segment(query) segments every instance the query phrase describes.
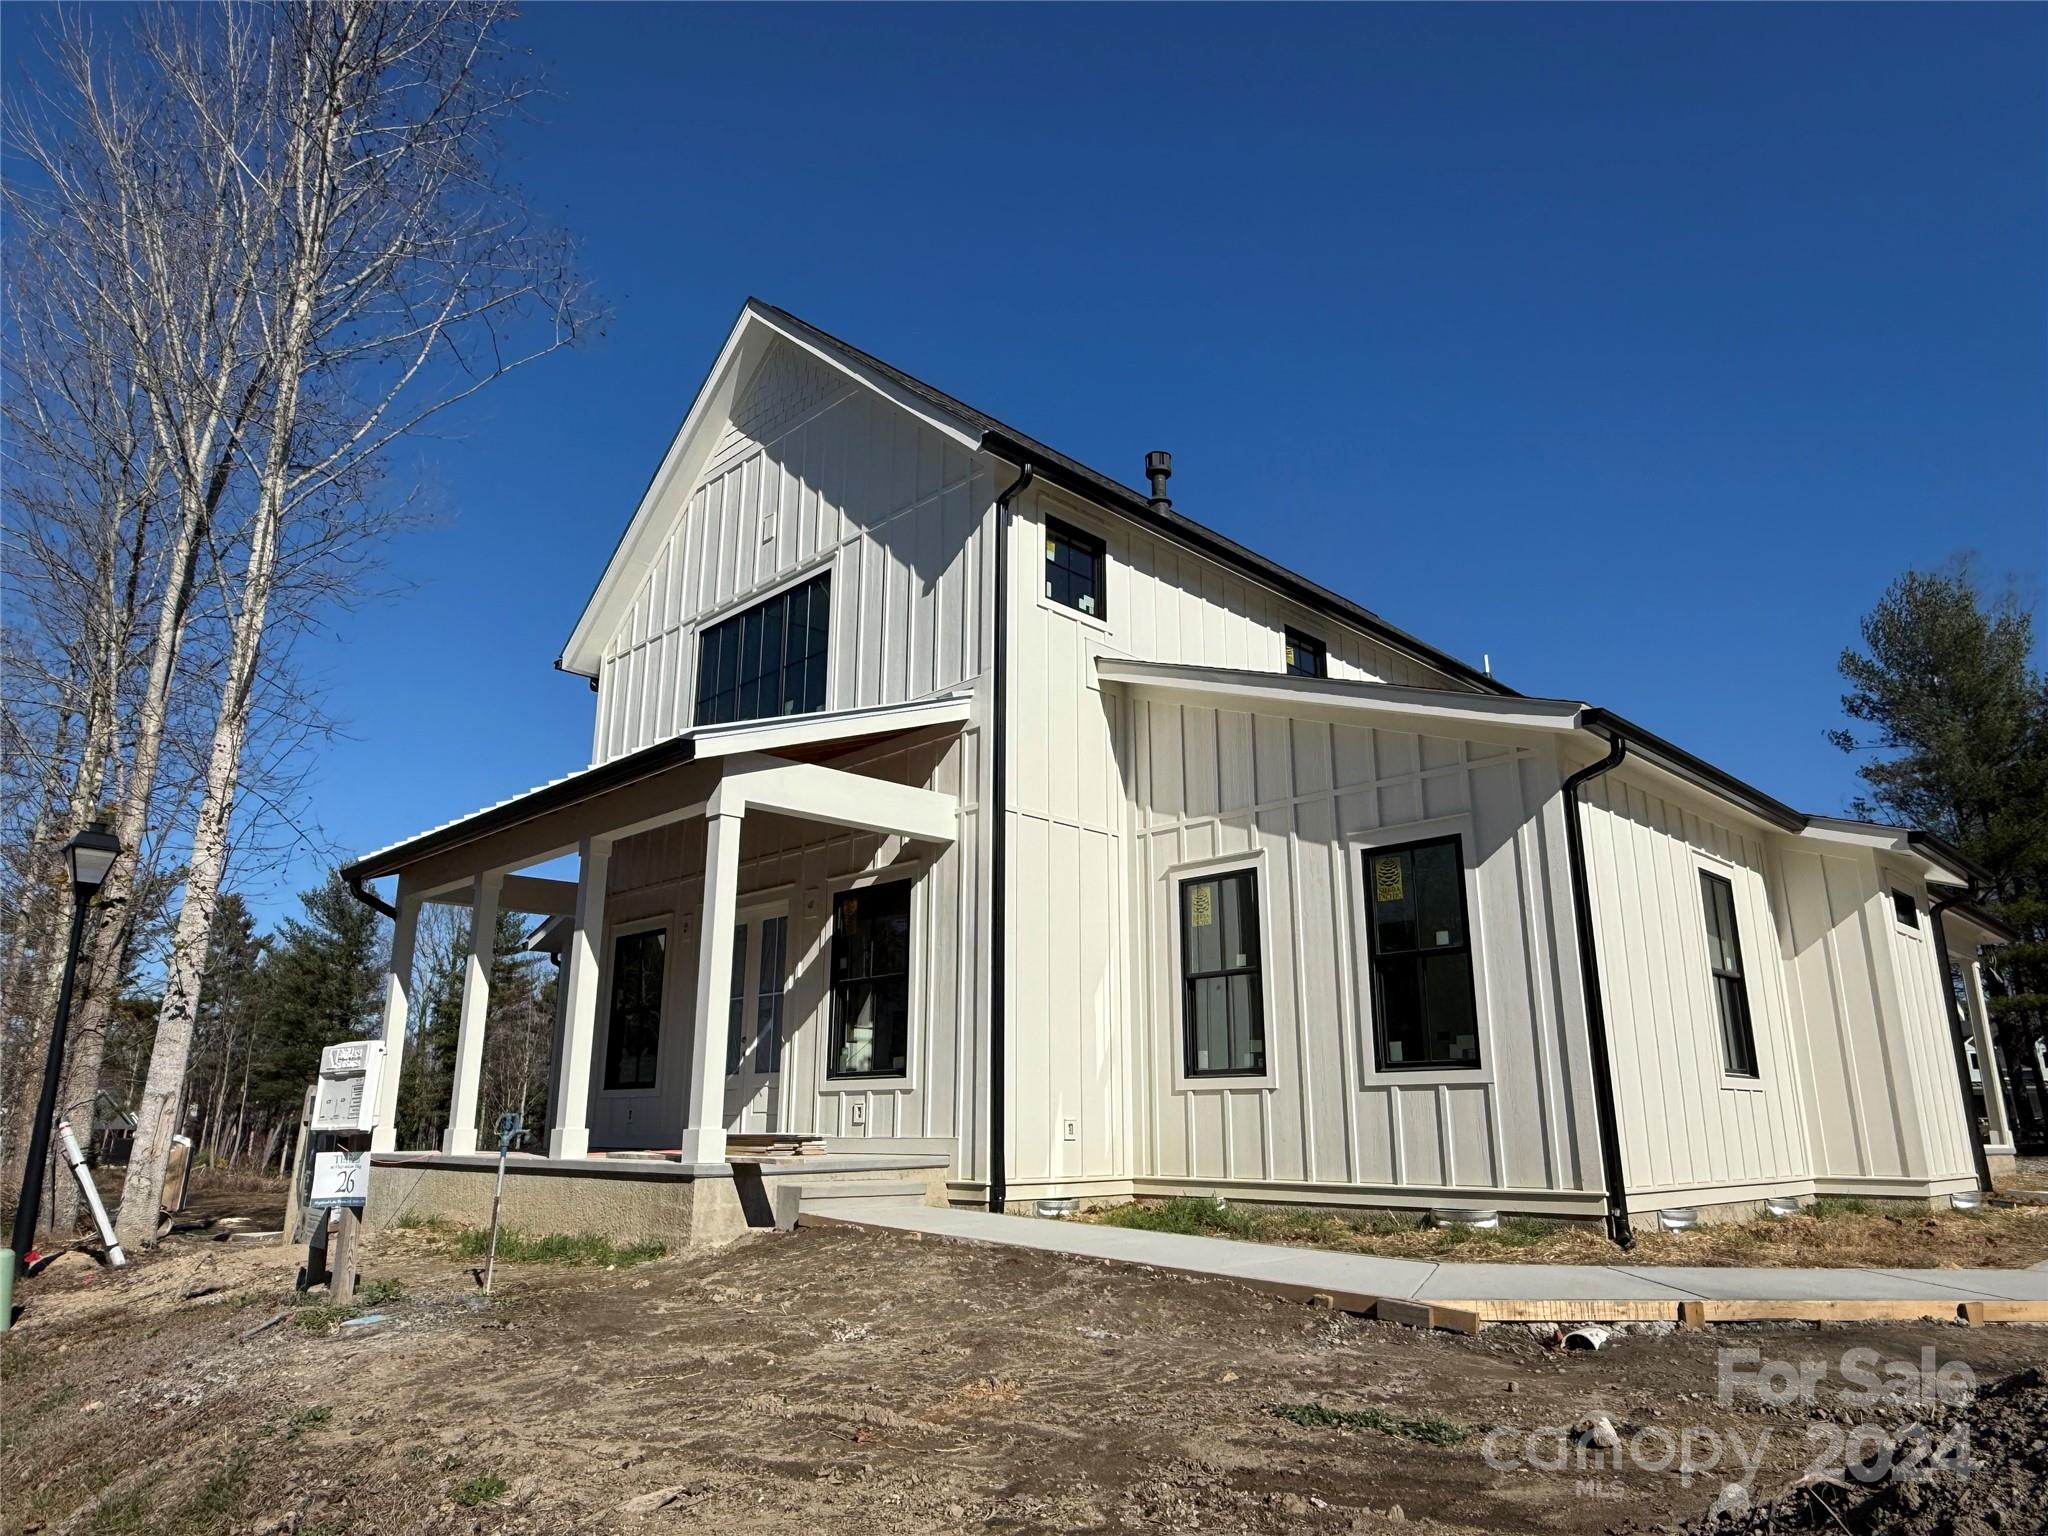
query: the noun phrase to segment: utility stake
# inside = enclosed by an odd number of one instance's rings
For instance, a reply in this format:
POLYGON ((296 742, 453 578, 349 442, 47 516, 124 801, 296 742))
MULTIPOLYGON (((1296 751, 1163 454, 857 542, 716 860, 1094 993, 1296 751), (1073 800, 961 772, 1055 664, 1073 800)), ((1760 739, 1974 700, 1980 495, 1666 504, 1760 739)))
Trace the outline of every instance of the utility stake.
POLYGON ((500 1115, 496 1128, 499 1142, 499 1154, 490 1223, 486 1263, 483 1274, 482 1289, 485 1296, 491 1293, 494 1278, 495 1254, 499 1232, 500 1212, 509 1150, 512 1144, 523 1137, 523 1121, 520 1112, 508 1111, 500 1115))

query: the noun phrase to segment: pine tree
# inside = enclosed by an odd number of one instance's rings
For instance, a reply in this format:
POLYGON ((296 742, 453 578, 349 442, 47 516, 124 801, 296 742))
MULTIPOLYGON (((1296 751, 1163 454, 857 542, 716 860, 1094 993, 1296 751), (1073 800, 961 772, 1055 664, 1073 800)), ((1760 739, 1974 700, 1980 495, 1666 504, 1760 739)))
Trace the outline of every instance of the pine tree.
POLYGON ((1985 904, 2021 938, 1988 958, 1992 1015, 2008 1060, 2030 1057, 2048 1025, 2048 676, 2031 667, 2033 616, 2010 599, 1986 605, 1967 563, 1941 573, 1910 571, 1893 583, 1860 625, 1864 649, 1847 648, 1838 663, 1850 690, 1842 696, 1843 711, 1866 731, 1833 730, 1829 738, 1846 752, 1875 754, 1856 769, 1869 791, 1854 803, 1858 815, 1928 829, 1949 840, 1994 877, 1985 904))
POLYGON ((323 884, 301 894, 303 918, 287 918, 276 935, 262 973, 263 1022, 251 1068, 251 1101, 278 1112, 296 1113, 306 1087, 317 1077, 320 1053, 327 1044, 375 1034, 381 1017, 383 961, 389 942, 382 916, 356 900, 338 874, 331 874, 323 884))

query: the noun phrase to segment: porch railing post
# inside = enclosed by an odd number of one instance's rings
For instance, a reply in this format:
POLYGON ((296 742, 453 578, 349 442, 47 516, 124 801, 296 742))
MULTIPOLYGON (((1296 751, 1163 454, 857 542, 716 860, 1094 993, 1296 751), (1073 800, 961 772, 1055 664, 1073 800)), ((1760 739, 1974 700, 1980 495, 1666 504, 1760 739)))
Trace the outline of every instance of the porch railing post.
POLYGON ((683 1162, 721 1162, 725 1160, 724 1049, 732 984, 733 931, 737 917, 737 892, 744 807, 733 808, 733 800, 723 788, 712 800, 706 812, 706 847, 696 1004, 689 1056, 689 1076, 681 1150, 683 1162))
POLYGON ((473 881, 471 933, 460 1010, 449 1123, 443 1139, 443 1150, 450 1154, 469 1154, 477 1151, 479 1082, 495 948, 499 900, 503 882, 503 871, 482 873, 473 881))
POLYGON ((2013 1138, 2001 1068, 1990 1023, 1983 985, 1981 964, 1975 957, 1961 961, 1968 1013, 1974 1038, 1986 1110, 1986 1147, 2004 1152, 2013 1149, 2013 1138))
POLYGON ((556 1158, 580 1158, 589 1150, 588 1098, 598 1001, 598 985, 611 840, 603 838, 584 838, 579 845, 579 874, 574 922, 565 981, 566 998, 549 1155, 556 1158))

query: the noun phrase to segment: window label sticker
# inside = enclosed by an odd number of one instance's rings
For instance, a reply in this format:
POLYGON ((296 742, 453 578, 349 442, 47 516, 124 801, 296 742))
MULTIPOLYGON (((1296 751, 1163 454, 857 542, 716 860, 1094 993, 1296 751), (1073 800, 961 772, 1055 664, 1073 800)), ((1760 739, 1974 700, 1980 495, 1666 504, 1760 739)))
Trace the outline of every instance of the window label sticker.
POLYGON ((1195 927, 1212 926, 1214 919, 1214 886, 1206 884, 1198 884, 1192 888, 1190 899, 1191 924, 1195 927))
POLYGON ((1385 902, 1398 902, 1404 898, 1404 883, 1401 859, 1399 855, 1377 857, 1374 862, 1375 889, 1378 900, 1385 902))
POLYGON ((1435 940, 1437 947, 1447 947, 1451 942, 1451 936, 1449 930, 1437 930, 1435 940))

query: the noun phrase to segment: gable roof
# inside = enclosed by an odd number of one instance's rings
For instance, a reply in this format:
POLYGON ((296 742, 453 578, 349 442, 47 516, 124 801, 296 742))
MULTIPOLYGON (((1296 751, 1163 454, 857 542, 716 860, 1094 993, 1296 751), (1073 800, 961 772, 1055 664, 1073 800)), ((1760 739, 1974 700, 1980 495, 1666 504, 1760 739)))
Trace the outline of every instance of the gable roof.
POLYGON ((654 505, 667 481, 690 465, 700 469, 713 418, 723 413, 747 364, 748 335, 756 328, 779 335, 846 372, 966 446, 1021 468, 1027 462, 1044 481, 1207 555, 1300 604, 1367 633, 1393 649, 1484 692, 1513 697, 1516 691, 1345 597, 1262 556, 1222 534, 1175 511, 1154 509, 1146 496, 780 308, 750 297, 655 474, 556 664, 562 670, 593 677, 604 636, 603 619, 642 555, 644 543, 666 530, 654 525, 654 505))

